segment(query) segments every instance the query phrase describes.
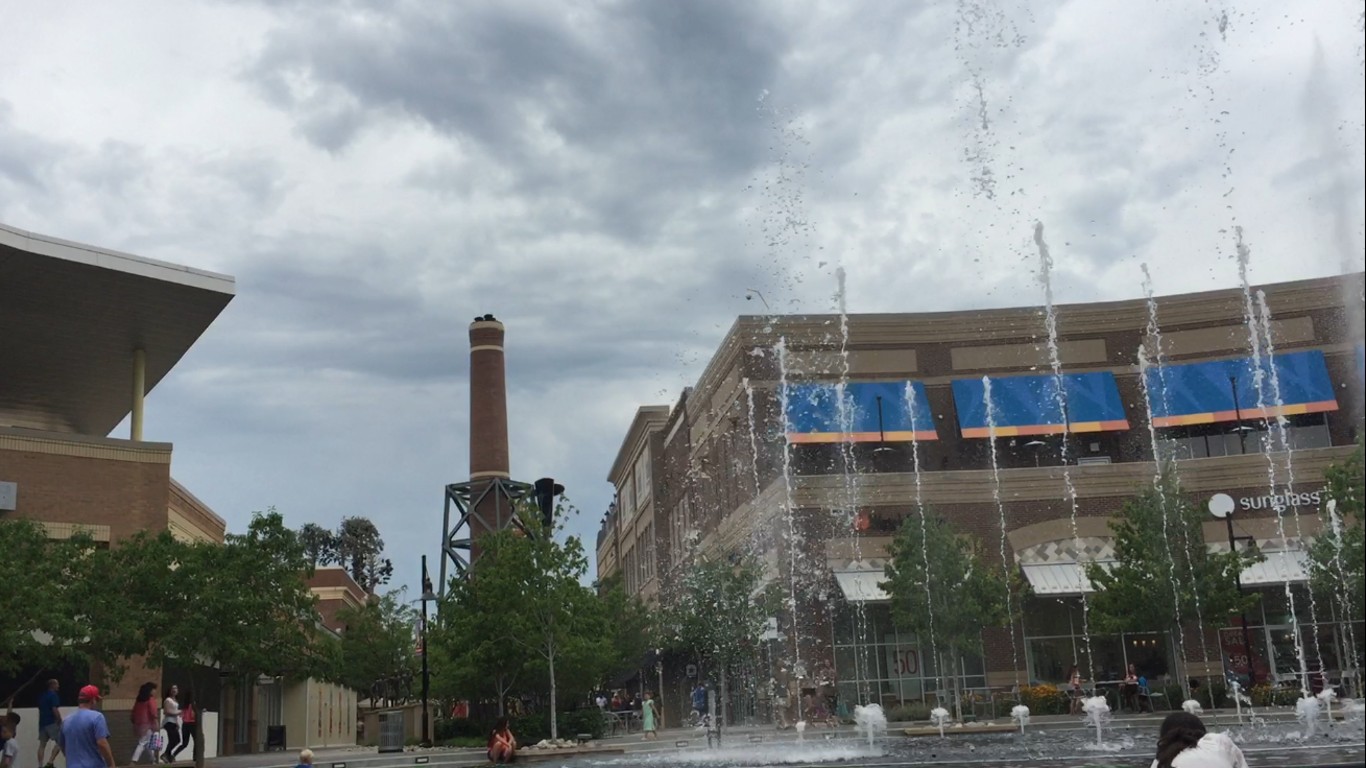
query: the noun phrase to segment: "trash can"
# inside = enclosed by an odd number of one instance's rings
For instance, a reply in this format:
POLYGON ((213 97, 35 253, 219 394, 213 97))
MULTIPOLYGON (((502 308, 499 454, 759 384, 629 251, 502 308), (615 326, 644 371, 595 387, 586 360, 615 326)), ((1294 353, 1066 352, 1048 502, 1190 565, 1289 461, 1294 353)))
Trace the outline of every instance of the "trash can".
POLYGON ((377 741, 379 753, 403 752, 405 744, 404 718, 402 710, 393 710, 377 713, 378 727, 377 741))

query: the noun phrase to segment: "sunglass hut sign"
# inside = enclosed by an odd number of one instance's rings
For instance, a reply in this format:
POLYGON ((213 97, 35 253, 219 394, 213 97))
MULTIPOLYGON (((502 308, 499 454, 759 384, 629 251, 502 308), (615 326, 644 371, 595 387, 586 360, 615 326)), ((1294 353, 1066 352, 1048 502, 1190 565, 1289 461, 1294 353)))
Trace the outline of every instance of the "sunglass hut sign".
POLYGON ((1235 498, 1225 493, 1216 494, 1209 499, 1208 506, 1211 512, 1217 516, 1222 517, 1235 511, 1253 511, 1270 509, 1281 513, 1292 508, 1321 506, 1324 496, 1324 488, 1311 491, 1247 496, 1235 498))

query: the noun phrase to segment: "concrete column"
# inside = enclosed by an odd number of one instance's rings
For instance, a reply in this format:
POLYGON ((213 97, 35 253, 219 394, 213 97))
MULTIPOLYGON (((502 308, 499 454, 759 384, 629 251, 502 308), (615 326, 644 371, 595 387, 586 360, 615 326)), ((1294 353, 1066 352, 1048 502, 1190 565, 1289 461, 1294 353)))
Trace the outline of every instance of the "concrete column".
POLYGON ((133 366, 132 397, 130 428, 130 439, 134 441, 143 441, 143 423, 146 371, 145 351, 139 347, 133 351, 133 366))

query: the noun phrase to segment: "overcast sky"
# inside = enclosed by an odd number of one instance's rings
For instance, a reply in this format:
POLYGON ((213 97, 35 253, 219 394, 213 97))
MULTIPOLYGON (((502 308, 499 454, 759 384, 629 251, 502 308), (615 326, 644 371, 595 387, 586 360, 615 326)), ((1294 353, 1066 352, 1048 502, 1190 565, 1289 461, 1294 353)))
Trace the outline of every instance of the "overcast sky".
POLYGON ((1059 302, 1137 297, 1145 261, 1161 294, 1236 285, 1230 226, 1245 226, 1256 282, 1327 275, 1361 262, 1363 236, 1362 3, 1030 1, 1028 14, 986 2, 392 2, 0 1, 0 221, 25 229, 235 275, 239 296, 148 400, 146 437, 175 442, 173 474, 240 531, 253 511, 275 504, 292 525, 366 514, 380 526, 401 583, 416 583, 417 554, 438 555, 443 484, 467 478, 467 322, 488 311, 506 322, 514 478, 561 478, 582 513, 570 528, 591 542, 612 491, 604 480, 636 406, 674 401, 696 378, 737 314, 761 312, 754 288, 774 311, 830 311, 839 265, 847 269, 849 311, 923 311, 1018 305, 1040 300, 1030 230, 1043 220, 1056 262, 1059 302))

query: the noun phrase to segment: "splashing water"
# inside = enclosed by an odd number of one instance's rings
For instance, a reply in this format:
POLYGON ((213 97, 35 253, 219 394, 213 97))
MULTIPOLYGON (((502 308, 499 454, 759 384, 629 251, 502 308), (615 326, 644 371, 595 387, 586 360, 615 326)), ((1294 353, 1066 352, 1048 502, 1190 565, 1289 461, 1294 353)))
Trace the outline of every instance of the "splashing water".
POLYGON ((1083 703, 1083 712, 1085 716, 1085 722, 1095 728, 1096 738, 1096 747, 1104 748, 1103 729, 1109 722, 1112 716, 1108 702, 1104 696, 1093 696, 1085 699, 1083 703))
MULTIPOLYGON (((913 383, 908 381, 905 386, 904 397, 912 429, 912 457, 914 500, 919 520, 922 560, 926 574, 930 574, 930 566, 928 554, 927 525, 922 486, 921 463, 919 440, 915 435, 915 426, 918 422, 918 406, 913 383)), ((929 582, 926 578, 925 587, 929 643, 931 648, 937 648, 936 642, 933 605, 929 582)), ((935 673, 940 690, 944 689, 944 682, 941 665, 935 663, 935 673)))
POLYGON ((1319 718, 1321 713, 1319 700, 1311 696, 1306 696, 1296 702, 1296 717, 1304 728, 1303 739, 1307 740, 1313 737, 1316 733, 1319 718))
MULTIPOLYGON (((1337 500, 1329 499, 1324 506, 1328 515, 1333 551, 1333 564, 1338 573, 1346 573, 1342 557, 1344 544, 1342 522, 1337 510, 1337 500)), ((1346 579, 1335 579, 1334 584, 1334 593, 1340 608, 1345 615, 1351 603, 1346 579)), ((1360 690, 1361 673, 1358 654, 1348 654, 1348 659, 1357 681, 1357 690, 1360 690)), ((1349 647, 1358 649, 1354 622, 1344 622, 1349 647)))
POLYGON ((936 707, 931 710, 930 717, 932 724, 937 727, 941 738, 944 736, 945 725, 950 720, 950 714, 947 709, 940 707, 936 707))
POLYGON ((1240 682, 1235 678, 1229 680, 1229 690, 1235 703, 1239 724, 1243 724, 1243 707, 1245 703, 1249 711, 1249 717, 1255 721, 1255 714, 1252 708, 1252 703, 1250 697, 1244 692, 1240 682))
POLYGON ((855 723, 856 731, 866 737, 867 743, 870 750, 874 748, 876 737, 886 735, 888 727, 886 716, 881 706, 875 703, 864 705, 855 706, 855 723))
POLYGON ((1182 704, 1182 710, 1189 714, 1196 715, 1201 715, 1203 711, 1201 703, 1194 699, 1187 699, 1182 704))
POLYGON ((803 720, 800 720, 795 723, 794 729, 797 735, 799 741, 804 739, 804 734, 807 728, 807 722, 803 720))
MULTIPOLYGON (((1070 512, 1070 520, 1075 556, 1080 558, 1082 550, 1077 519, 1079 511, 1077 492, 1073 483, 1069 463, 1069 419, 1065 381, 1062 371, 1057 326, 1057 319, 1051 280, 1053 261, 1047 244, 1044 238, 1044 227, 1042 221, 1036 221, 1033 236, 1040 258, 1039 279, 1044 290, 1048 356, 1055 384, 1055 398, 1063 430, 1060 452, 1063 479, 1070 512)), ((1095 663, 1092 648, 1089 618, 1089 599, 1083 590, 1081 594, 1084 645, 1087 657, 1089 678, 1095 679, 1095 663)))
POLYGON ((1012 708, 1010 716, 1018 725, 1021 735, 1025 734, 1025 729, 1029 722, 1030 718, 1030 710, 1028 706, 1022 705, 1017 705, 1012 708))
MULTIPOLYGON (((988 429, 988 438, 990 462, 993 480, 993 498, 999 515, 999 553, 1005 581, 1005 590, 1007 613, 1013 664, 1012 670, 1019 670, 1019 664, 1013 606, 1013 599, 1010 578, 1011 568, 1007 553, 1007 525, 1006 510, 1001 494, 1001 483, 996 438, 997 421, 995 404, 992 395, 992 383, 989 376, 983 376, 983 396, 988 429)), ((1015 682, 1018 690, 1019 682, 1018 676, 1015 682)))

